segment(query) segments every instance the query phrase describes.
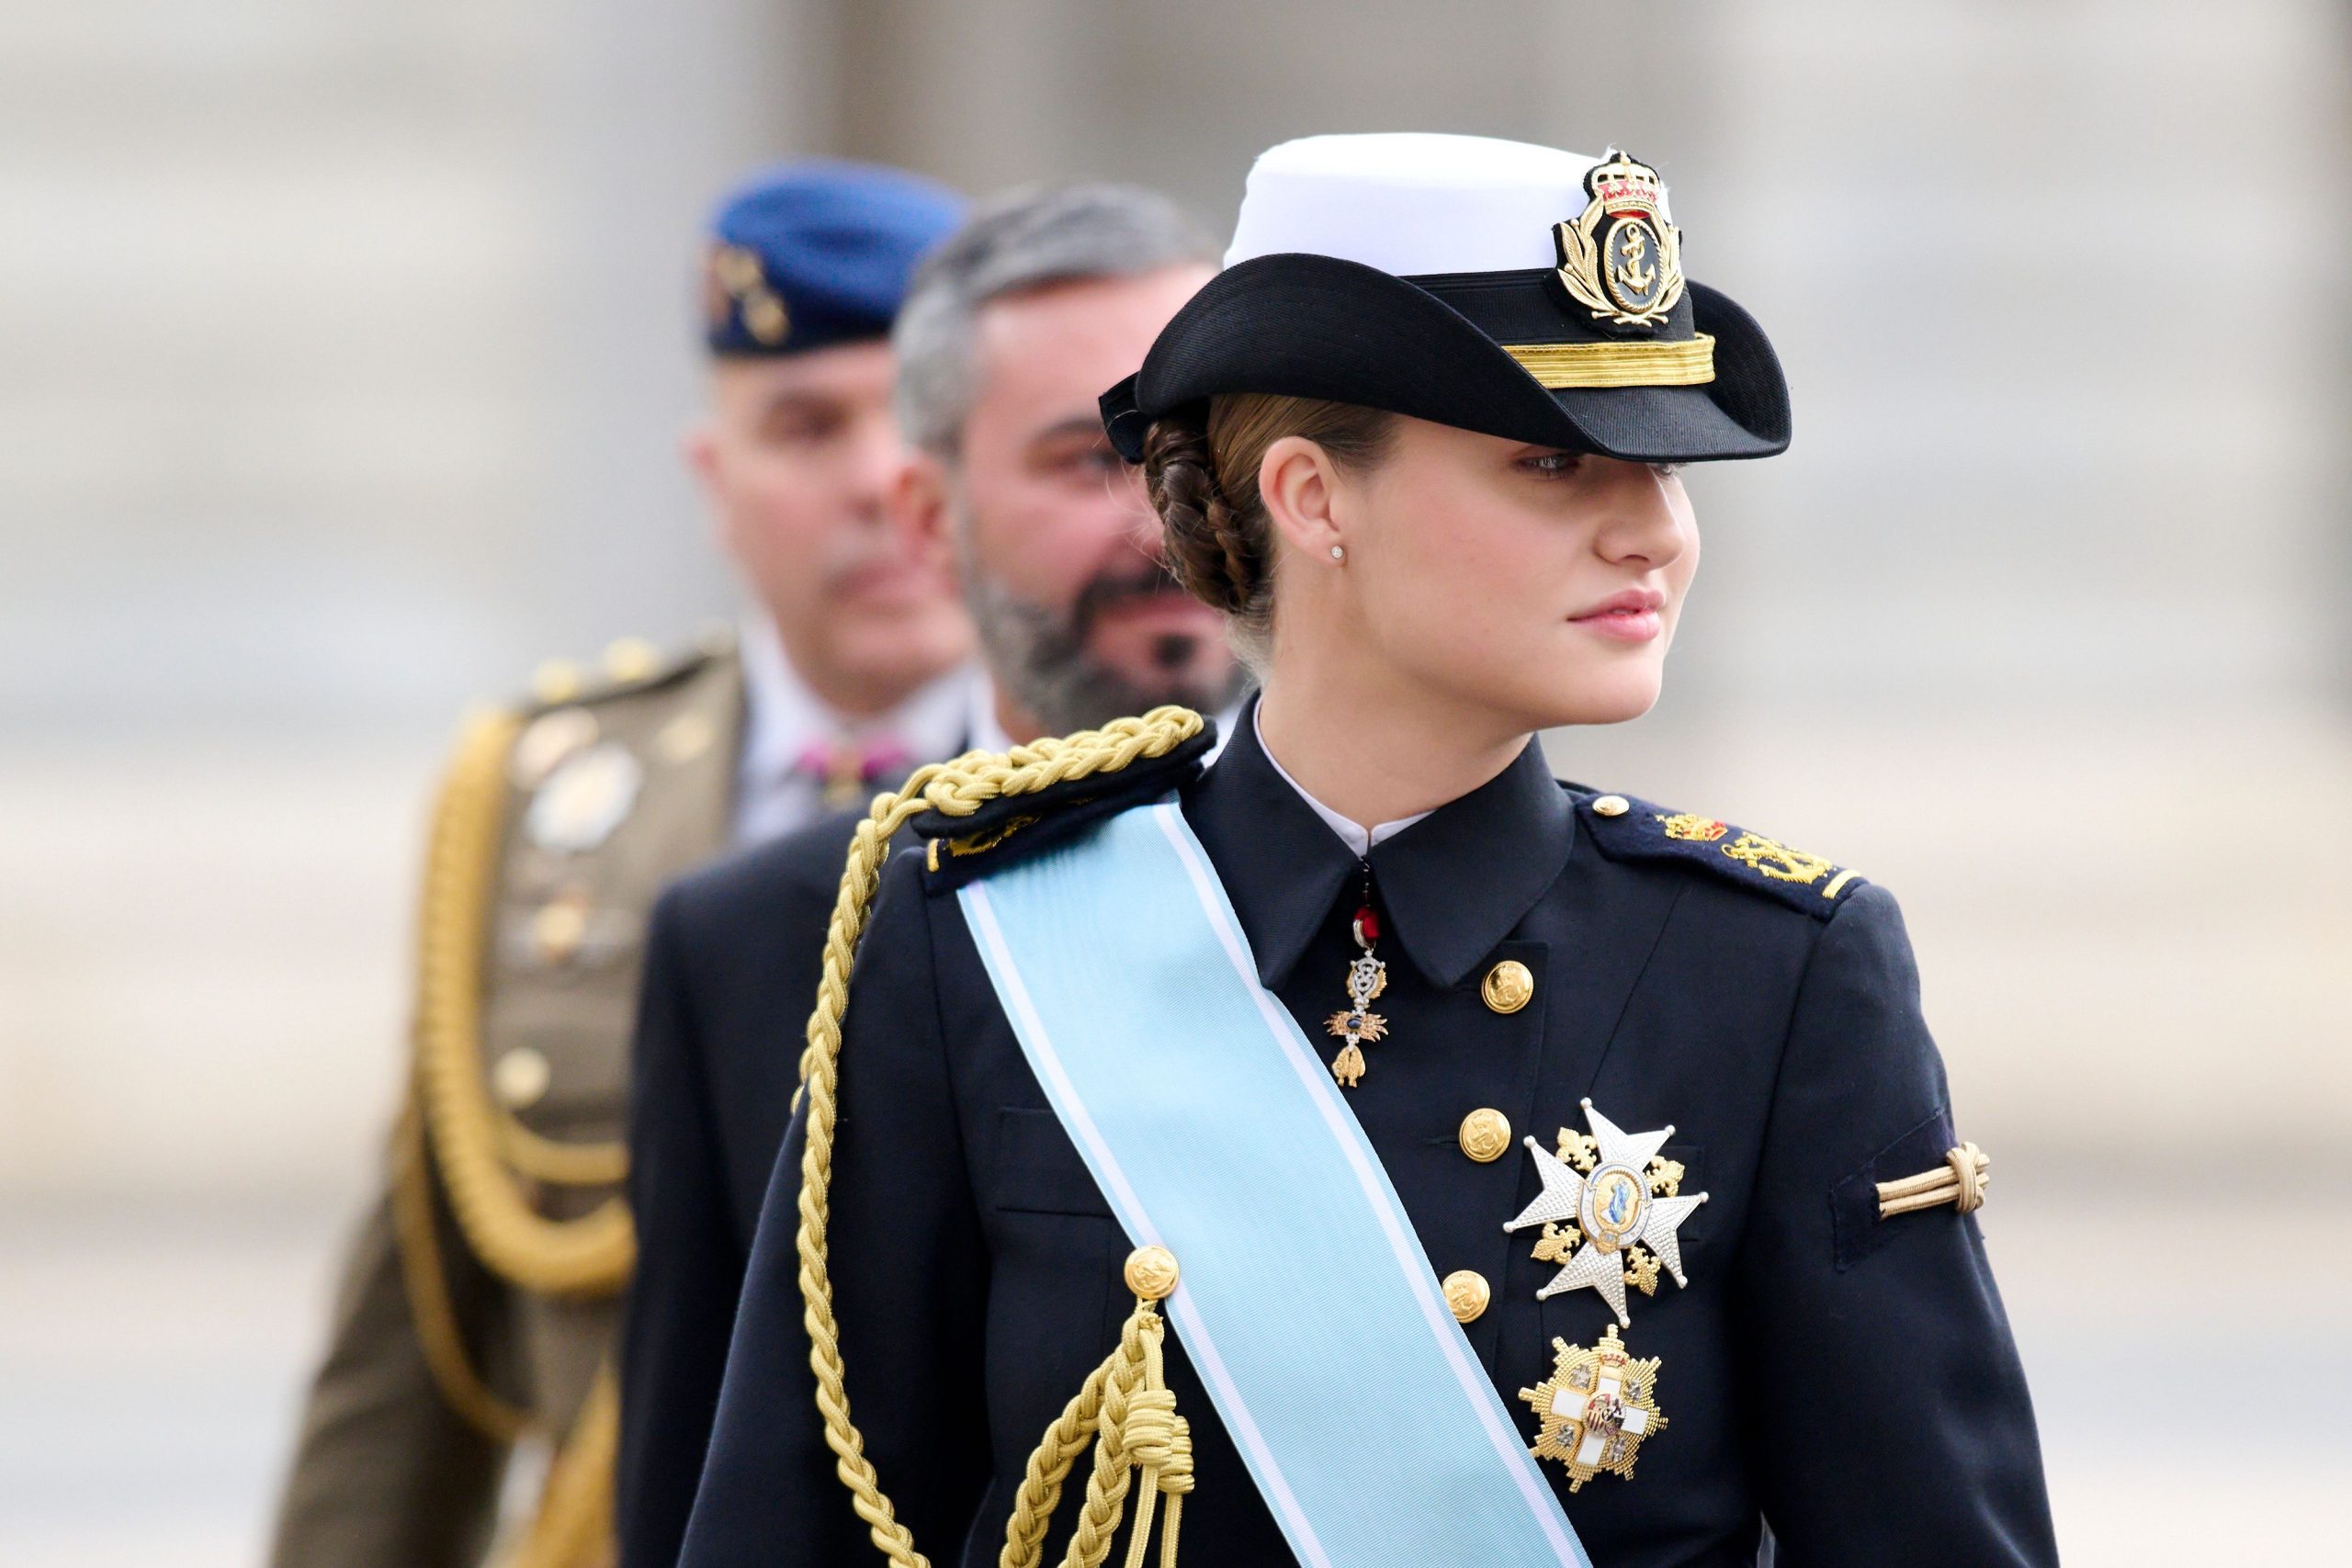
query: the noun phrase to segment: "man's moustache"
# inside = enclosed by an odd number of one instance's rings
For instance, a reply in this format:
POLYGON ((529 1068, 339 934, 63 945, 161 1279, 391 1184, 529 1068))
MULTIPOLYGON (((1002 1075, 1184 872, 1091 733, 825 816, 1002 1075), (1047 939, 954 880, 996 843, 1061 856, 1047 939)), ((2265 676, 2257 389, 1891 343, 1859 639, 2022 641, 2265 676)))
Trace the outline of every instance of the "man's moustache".
POLYGON ((1153 560, 1133 569, 1100 573, 1084 584, 1070 611, 1069 623, 1074 633, 1081 637, 1087 635, 1101 614, 1112 607, 1133 601, 1156 598, 1170 593, 1184 593, 1182 585, 1164 563, 1153 560))

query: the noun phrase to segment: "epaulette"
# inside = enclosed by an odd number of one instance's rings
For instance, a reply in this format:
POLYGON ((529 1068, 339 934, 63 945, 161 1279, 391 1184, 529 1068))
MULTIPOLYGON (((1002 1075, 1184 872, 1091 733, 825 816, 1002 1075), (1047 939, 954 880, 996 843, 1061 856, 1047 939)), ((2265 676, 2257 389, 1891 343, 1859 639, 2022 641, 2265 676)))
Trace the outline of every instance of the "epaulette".
POLYGON ((1152 801, 1189 783, 1203 768, 1203 759, 1215 745, 1215 722, 1204 719, 1200 731, 1157 758, 1139 758, 1123 768, 1070 779, 1033 793, 999 796, 967 816, 951 817, 933 812, 917 819, 913 830, 925 840, 924 886, 933 893, 943 893, 1069 839, 1100 818, 1152 801))
POLYGON ((1636 798, 1567 785, 1581 822, 1601 853, 1613 860, 1666 860, 1686 863, 1826 920, 1849 895, 1867 883, 1858 873, 1775 840, 1709 817, 1672 811, 1636 798))
POLYGON ((610 643, 597 664, 586 665, 556 658, 542 662, 534 672, 525 710, 526 716, 566 706, 595 703, 660 688, 686 677, 728 650, 732 642, 726 633, 716 633, 685 649, 666 650, 645 639, 627 637, 610 643))

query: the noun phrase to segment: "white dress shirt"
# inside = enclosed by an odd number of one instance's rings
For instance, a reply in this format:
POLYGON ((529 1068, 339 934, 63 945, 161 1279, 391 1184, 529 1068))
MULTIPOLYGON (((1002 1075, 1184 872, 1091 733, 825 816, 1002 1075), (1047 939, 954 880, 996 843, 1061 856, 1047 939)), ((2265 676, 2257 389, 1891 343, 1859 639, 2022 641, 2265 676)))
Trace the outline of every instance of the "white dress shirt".
MULTIPOLYGON (((868 720, 851 721, 832 712, 790 665, 773 623, 763 615, 746 615, 739 635, 746 707, 732 817, 732 837, 737 845, 763 840, 807 825, 826 814, 825 782, 801 766, 811 747, 891 741, 908 752, 907 769, 949 756, 971 743, 966 738, 975 712, 973 691, 987 685, 972 666, 960 666, 927 683, 891 711, 868 720)), ((898 779, 876 782, 876 792, 896 784, 898 779)))
POLYGON ((1252 711, 1252 723, 1261 750, 1277 773, 1361 860, 1368 857, 1371 849, 1430 815, 1427 810, 1366 829, 1335 811, 1306 790, 1283 766, 1264 741, 1261 726, 1257 724, 1257 710, 1252 711))

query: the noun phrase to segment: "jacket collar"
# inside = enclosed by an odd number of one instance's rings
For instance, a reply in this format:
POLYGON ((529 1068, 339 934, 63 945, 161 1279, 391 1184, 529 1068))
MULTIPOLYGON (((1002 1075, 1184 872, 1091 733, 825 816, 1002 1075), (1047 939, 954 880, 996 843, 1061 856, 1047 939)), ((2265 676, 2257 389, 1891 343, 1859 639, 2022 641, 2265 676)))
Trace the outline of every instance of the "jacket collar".
MULTIPOLYGON (((1369 858, 1384 923, 1416 967, 1434 987, 1453 987, 1512 930, 1561 874, 1575 837, 1574 814, 1533 739, 1499 775, 1374 848, 1369 858)), ((1211 857, 1250 944, 1262 985, 1279 987, 1342 897, 1354 897, 1359 861, 1276 770, 1255 736, 1254 705, 1237 717, 1223 752, 1187 795, 1186 816, 1211 857)))

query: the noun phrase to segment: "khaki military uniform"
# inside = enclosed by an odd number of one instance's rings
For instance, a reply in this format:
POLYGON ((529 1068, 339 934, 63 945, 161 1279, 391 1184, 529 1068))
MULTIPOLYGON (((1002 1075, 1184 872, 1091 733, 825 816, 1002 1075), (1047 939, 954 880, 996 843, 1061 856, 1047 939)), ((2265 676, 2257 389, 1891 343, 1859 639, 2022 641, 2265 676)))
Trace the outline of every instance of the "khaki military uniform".
POLYGON ((278 1568, 435 1568, 495 1560, 520 1568, 564 1568, 608 1561, 616 1405, 608 1364, 636 1241, 622 1199, 628 1058, 647 915, 666 883, 726 846, 744 698, 741 665, 730 646, 665 662, 641 645, 617 646, 601 684, 543 671, 539 702, 471 721, 436 808, 422 908, 413 1069, 389 1162, 389 1179, 347 1260, 327 1354, 311 1391, 273 1547, 278 1568), (534 1442, 553 1454, 527 1523, 499 1530, 498 1504, 509 1453, 534 1442))

